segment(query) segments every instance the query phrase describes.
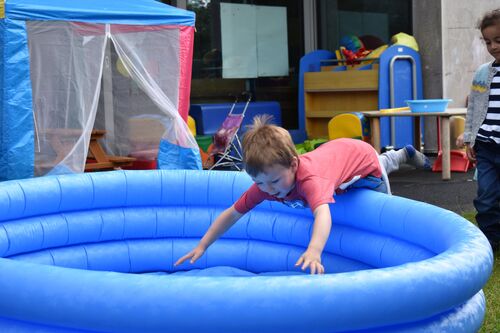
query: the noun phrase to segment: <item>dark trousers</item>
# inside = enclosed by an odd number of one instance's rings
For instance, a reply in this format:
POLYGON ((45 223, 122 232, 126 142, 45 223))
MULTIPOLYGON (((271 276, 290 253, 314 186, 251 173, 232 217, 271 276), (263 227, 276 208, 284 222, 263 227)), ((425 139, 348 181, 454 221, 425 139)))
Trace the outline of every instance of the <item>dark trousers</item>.
POLYGON ((477 211, 476 220, 480 228, 489 240, 493 243, 498 243, 500 240, 500 145, 498 144, 476 141, 474 148, 476 153, 477 165, 477 172, 478 190, 476 199, 474 201, 474 205, 477 211))

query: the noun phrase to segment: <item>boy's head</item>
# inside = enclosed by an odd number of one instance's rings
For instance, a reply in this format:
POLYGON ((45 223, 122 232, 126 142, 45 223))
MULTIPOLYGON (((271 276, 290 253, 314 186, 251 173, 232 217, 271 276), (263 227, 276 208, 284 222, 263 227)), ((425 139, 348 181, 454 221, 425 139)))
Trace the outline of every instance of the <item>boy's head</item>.
POLYGON ((284 197, 293 188, 295 181, 295 175, 298 165, 298 155, 289 132, 283 128, 269 123, 271 117, 267 115, 262 116, 256 116, 244 136, 242 143, 245 169, 262 191, 278 197, 284 197))
POLYGON ((477 27, 480 29, 488 51, 495 59, 495 63, 500 63, 500 8, 489 12, 485 14, 481 20, 478 23, 477 27))

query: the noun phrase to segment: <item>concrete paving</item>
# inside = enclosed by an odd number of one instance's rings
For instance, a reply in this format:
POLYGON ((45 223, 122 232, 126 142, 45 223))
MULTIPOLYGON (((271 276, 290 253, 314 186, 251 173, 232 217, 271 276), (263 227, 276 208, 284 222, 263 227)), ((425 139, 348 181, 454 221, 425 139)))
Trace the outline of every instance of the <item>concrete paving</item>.
POLYGON ((428 203, 459 213, 475 211, 473 204, 473 200, 476 196, 477 184, 473 179, 474 173, 473 169, 465 173, 461 172, 452 172, 451 179, 446 181, 441 179, 441 172, 437 172, 418 170, 409 166, 403 166, 401 169, 389 175, 390 182, 393 195, 396 195, 428 203))

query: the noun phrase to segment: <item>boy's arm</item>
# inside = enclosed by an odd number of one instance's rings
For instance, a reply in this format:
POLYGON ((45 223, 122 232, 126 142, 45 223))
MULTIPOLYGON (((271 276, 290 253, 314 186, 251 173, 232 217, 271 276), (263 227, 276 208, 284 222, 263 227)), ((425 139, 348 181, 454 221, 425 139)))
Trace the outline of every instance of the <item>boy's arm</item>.
POLYGON ((185 261, 189 259, 191 264, 201 257, 209 246, 217 239, 244 215, 238 212, 233 205, 225 210, 220 214, 209 228, 196 247, 188 253, 179 259, 177 261, 174 265, 175 266, 182 264, 185 261))
POLYGON ((475 114, 474 105, 475 107, 475 97, 476 95, 472 90, 468 97, 467 102, 467 111, 464 130, 463 137, 463 144, 465 145, 467 158, 472 162, 476 162, 476 156, 474 147, 471 146, 472 136, 472 126, 474 118, 475 114))
POLYGON ((324 268, 321 262, 321 255, 330 233, 331 227, 331 218, 329 206, 328 204, 320 204, 313 212, 314 220, 312 236, 307 249, 301 256, 294 266, 302 265, 300 269, 304 270, 308 267, 310 267, 311 274, 324 274, 324 268))

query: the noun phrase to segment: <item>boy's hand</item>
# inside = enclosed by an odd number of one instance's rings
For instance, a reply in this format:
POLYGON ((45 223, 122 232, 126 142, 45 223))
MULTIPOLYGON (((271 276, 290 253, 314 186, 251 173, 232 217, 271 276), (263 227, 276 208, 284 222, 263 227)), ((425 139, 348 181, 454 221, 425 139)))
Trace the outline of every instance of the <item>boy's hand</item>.
POLYGON ((201 257, 204 253, 206 249, 202 246, 199 245, 182 257, 175 262, 174 266, 177 266, 181 264, 187 260, 190 259, 190 263, 192 264, 201 257))
POLYGON ((324 268, 321 262, 321 252, 313 249, 308 248, 301 256, 298 260, 295 265, 296 266, 302 265, 301 269, 304 270, 308 267, 310 268, 310 274, 324 274, 324 268))
POLYGON ((469 143, 466 143, 466 154, 468 158, 471 162, 475 162, 476 160, 475 148, 471 147, 469 143))

